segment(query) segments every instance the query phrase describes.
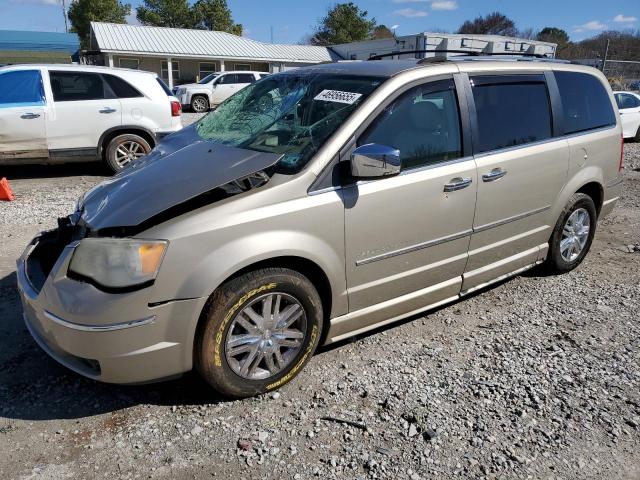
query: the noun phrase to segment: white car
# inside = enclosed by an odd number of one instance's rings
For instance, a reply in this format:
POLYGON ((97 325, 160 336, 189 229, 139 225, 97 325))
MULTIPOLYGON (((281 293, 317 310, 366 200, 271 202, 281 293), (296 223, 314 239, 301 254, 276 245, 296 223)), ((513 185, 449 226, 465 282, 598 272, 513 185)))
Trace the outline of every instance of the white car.
POLYGON ((614 94, 622 121, 623 131, 623 138, 633 138, 637 141, 640 141, 640 95, 632 92, 620 91, 616 91, 614 94))
POLYGON ((180 103, 172 96, 168 87, 153 73, 122 69, 76 65, 19 65, 0 68, 0 164, 55 163, 92 160, 102 160, 114 171, 119 171, 132 161, 148 153, 155 145, 158 139, 182 128, 180 103))
POLYGON ((215 72, 208 75, 197 83, 186 84, 174 87, 173 92, 175 96, 179 99, 183 107, 188 108, 195 112, 200 113, 208 111, 212 107, 217 106, 233 94, 254 82, 268 75, 269 74, 263 72, 241 71, 228 71, 224 72, 215 72))

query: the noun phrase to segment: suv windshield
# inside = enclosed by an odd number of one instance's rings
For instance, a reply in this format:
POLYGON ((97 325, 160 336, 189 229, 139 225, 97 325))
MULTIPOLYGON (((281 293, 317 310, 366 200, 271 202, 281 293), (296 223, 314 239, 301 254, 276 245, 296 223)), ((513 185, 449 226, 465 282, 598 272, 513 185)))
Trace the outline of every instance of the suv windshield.
POLYGON ((209 83, 212 79, 220 74, 220 72, 213 72, 204 77, 203 79, 198 82, 198 84, 205 84, 209 83))
POLYGON ((278 171, 282 173, 295 173, 301 170, 326 140, 367 97, 383 82, 385 78, 347 75, 308 73, 297 72, 270 76, 247 87, 231 97, 197 124, 196 129, 201 138, 216 143, 253 150, 280 154, 284 155, 278 164, 278 171))

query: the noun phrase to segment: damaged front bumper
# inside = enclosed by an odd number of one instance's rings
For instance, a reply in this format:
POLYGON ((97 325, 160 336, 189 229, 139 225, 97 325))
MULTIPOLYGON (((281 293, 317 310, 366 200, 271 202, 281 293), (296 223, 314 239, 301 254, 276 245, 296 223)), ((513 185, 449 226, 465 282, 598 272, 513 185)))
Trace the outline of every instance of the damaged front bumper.
POLYGON ((63 245, 56 245, 57 232, 47 232, 33 239, 17 263, 18 288, 23 307, 25 323, 34 339, 44 351, 64 366, 89 378, 112 383, 143 383, 177 376, 192 369, 194 327, 206 299, 193 299, 163 302, 149 306, 149 288, 134 292, 113 294, 104 292, 89 284, 70 279, 66 274, 71 257, 78 241, 63 245))

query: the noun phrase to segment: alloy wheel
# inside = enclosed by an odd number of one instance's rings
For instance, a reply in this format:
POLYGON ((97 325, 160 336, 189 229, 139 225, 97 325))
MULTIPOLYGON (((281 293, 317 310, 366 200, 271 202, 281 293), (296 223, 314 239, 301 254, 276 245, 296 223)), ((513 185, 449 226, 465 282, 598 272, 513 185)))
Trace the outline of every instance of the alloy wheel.
POLYGON ((588 240, 590 229, 590 216, 586 209, 582 208, 577 208, 568 218, 563 228, 560 244, 560 252, 563 259, 567 262, 573 262, 582 252, 588 240))
POLYGON ((208 107, 207 103, 205 99, 201 97, 196 97, 192 102, 192 107, 196 113, 201 113, 205 111, 206 111, 208 107))
POLYGON ((285 369, 299 353, 303 345, 307 329, 307 318, 301 303, 291 295, 280 292, 272 292, 257 298, 236 314, 228 330, 225 345, 225 357, 232 370, 243 379, 260 380, 276 375, 285 369))
POLYGON ((115 153, 115 157, 116 162, 120 168, 125 166, 132 161, 137 159, 147 154, 143 145, 135 141, 129 140, 120 144, 117 148, 115 153))

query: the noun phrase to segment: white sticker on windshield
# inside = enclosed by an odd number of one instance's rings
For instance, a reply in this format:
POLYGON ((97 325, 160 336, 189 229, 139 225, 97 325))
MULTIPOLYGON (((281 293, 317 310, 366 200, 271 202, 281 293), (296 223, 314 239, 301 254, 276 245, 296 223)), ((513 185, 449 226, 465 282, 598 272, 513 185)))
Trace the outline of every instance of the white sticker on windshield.
POLYGON ((316 100, 335 102, 340 103, 351 104, 355 103, 363 94, 350 92, 331 90, 324 90, 313 99, 316 100))

